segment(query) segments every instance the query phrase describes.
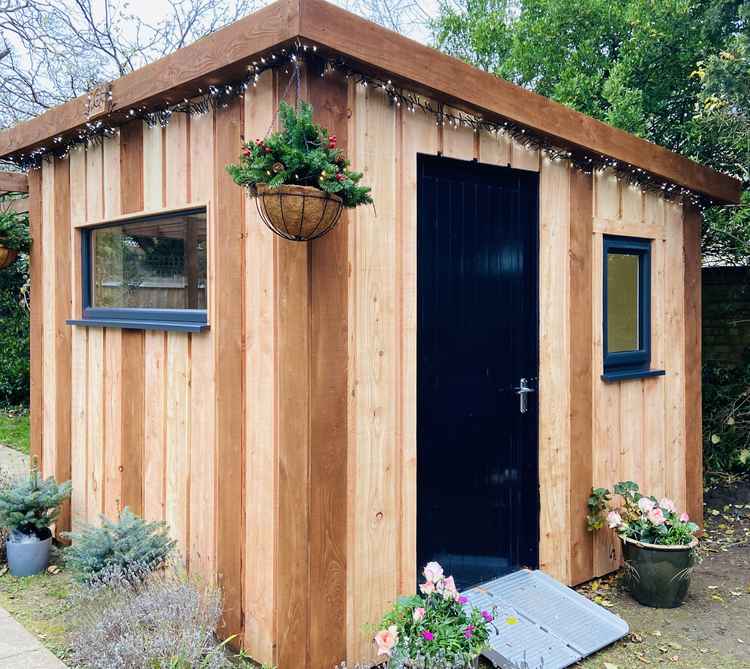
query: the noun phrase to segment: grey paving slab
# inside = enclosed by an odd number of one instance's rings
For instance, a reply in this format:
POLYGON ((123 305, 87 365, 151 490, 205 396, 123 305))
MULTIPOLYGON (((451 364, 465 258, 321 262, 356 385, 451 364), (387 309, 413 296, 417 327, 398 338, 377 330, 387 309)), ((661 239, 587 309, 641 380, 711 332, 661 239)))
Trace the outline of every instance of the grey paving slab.
POLYGON ((6 470, 14 477, 20 477, 28 472, 29 464, 29 456, 3 445, 0 445, 0 467, 6 470))
POLYGON ((37 638, 28 631, 2 608, 0 608, 0 669, 66 669, 66 665, 45 648, 37 638))

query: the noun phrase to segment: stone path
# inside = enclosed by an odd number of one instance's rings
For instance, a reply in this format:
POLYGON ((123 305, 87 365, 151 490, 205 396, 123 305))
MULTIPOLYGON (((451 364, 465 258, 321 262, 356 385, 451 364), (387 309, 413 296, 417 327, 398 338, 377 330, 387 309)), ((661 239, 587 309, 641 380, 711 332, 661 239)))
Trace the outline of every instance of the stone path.
POLYGON ((29 456, 19 452, 6 446, 0 445, 0 468, 4 469, 9 472, 15 477, 22 476, 28 472, 29 462, 29 456))
POLYGON ((48 650, 44 648, 38 639, 29 632, 6 611, 0 607, 0 669, 67 669, 65 665, 48 650))

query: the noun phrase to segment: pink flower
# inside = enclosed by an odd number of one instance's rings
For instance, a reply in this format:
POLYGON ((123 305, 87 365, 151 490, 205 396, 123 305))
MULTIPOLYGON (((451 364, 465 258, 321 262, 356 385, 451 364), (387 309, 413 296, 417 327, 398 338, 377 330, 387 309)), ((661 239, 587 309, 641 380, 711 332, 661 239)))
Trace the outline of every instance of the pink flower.
POLYGON ((433 633, 428 630, 424 630, 422 633, 422 637, 427 641, 431 641, 435 639, 433 633))
POLYGON ((481 615, 487 623, 491 623, 494 619, 494 616, 486 610, 482 610, 484 611, 481 611, 481 615))
MULTIPOLYGON (((460 596, 458 591, 455 585, 454 579, 451 575, 450 577, 444 579, 442 583, 442 594, 444 599, 453 599, 454 601, 458 601, 460 596)), ((438 587, 439 591, 441 588, 438 587)))
POLYGON ((468 602, 468 598, 462 595, 461 594, 458 598, 458 603, 463 606, 464 605, 468 602))
POLYGON ((655 507, 650 510, 647 515, 649 521, 654 525, 661 525, 665 522, 665 518, 662 511, 659 507, 655 507))
POLYGON ((428 582, 435 583, 439 582, 442 579, 444 574, 443 569, 439 563, 433 561, 428 563, 425 567, 423 573, 425 578, 428 582))
POLYGON ((428 581, 425 583, 420 585, 420 590, 423 594, 428 596, 435 592, 435 585, 432 581, 428 581))
POLYGON ((398 641, 397 627, 393 625, 387 629, 381 630, 375 635, 374 640, 377 646, 378 654, 381 655, 391 656, 391 651, 398 641))
POLYGON ((469 639, 472 638, 474 631, 474 625, 470 625, 465 628, 464 633, 465 638, 469 639))
POLYGON ((655 505, 654 501, 647 497, 643 497, 638 501, 638 505, 642 513, 647 514, 653 509, 655 505))
POLYGON ((414 609, 413 616, 413 620, 414 622, 418 622, 424 619, 425 615, 425 609, 421 607, 419 607, 414 609))
POLYGON ((676 509, 674 502, 668 498, 664 498, 659 502, 659 506, 664 510, 670 513, 675 513, 676 509))
POLYGON ((620 527, 623 523, 622 518, 618 512, 614 511, 610 511, 607 518, 608 525, 610 529, 615 529, 620 527))
POLYGON ((689 521, 689 515, 685 512, 684 512, 679 516, 679 520, 684 523, 690 522, 689 521))

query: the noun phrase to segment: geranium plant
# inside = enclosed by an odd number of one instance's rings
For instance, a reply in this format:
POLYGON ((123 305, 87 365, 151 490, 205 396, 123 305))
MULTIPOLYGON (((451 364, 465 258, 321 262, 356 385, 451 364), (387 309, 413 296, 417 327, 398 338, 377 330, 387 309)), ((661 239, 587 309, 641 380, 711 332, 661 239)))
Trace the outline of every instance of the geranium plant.
POLYGON ((387 666, 391 669, 406 667, 468 667, 487 646, 494 617, 494 612, 468 607, 466 598, 457 591, 453 577, 444 575, 442 567, 437 562, 430 562, 424 569, 425 582, 421 584, 419 594, 400 598, 382 620, 374 639, 379 655, 387 657, 387 666))
POLYGON ((0 245, 8 249, 24 253, 29 253, 31 246, 31 240, 27 217, 12 211, 0 211, 0 245))
MULTIPOLYGON (((643 543, 670 546, 690 545, 695 539, 695 534, 699 529, 698 525, 691 521, 687 513, 679 513, 671 499, 665 498, 659 500, 655 497, 642 495, 636 482, 628 481, 619 483, 614 486, 614 494, 622 497, 622 506, 608 511, 606 521, 609 528, 615 530, 622 538, 629 539, 643 543)), ((607 489, 593 489, 589 504, 590 513, 588 519, 589 529, 597 529, 603 525, 602 516, 607 509, 611 494, 607 489)))
POLYGON ((279 114, 283 129, 253 142, 244 144, 239 164, 231 164, 226 168, 236 183, 247 188, 252 196, 257 196, 257 185, 264 184, 272 189, 286 184, 314 187, 341 198, 344 207, 351 207, 371 203, 370 188, 359 184, 363 174, 349 169, 350 164, 341 149, 337 147, 337 138, 320 125, 313 122, 313 109, 309 103, 300 102, 297 110, 282 101, 279 114))

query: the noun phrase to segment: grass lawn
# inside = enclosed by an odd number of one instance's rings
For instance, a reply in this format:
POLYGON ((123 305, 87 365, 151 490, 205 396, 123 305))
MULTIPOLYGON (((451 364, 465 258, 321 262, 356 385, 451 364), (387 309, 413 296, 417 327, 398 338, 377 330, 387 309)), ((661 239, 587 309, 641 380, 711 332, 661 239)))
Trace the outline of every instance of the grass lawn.
POLYGON ((0 444, 8 446, 25 454, 29 454, 29 435, 30 425, 28 412, 2 409, 0 412, 0 444))

